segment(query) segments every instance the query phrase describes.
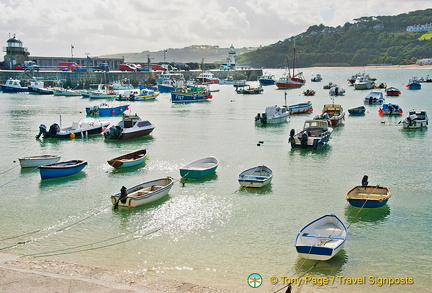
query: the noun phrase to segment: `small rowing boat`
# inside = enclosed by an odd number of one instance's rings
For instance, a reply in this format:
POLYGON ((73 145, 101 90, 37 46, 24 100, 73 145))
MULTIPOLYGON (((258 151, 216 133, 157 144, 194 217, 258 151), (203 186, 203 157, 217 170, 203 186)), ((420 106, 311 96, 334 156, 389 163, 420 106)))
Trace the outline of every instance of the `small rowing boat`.
POLYGON ((147 150, 146 149, 142 149, 137 151, 126 154, 112 159, 108 161, 108 164, 117 169, 122 168, 132 167, 140 165, 145 162, 147 154, 147 150))

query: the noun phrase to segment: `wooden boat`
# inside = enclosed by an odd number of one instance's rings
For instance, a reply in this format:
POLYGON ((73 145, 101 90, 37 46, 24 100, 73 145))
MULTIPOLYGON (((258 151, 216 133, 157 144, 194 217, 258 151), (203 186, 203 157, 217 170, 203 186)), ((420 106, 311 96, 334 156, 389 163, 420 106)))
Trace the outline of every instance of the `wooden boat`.
POLYGON ((79 172, 86 166, 87 166, 87 162, 83 160, 70 160, 68 161, 58 162, 56 163, 44 165, 39 166, 40 175, 42 179, 61 177, 67 176, 75 174, 79 172))
POLYGON ((385 89, 385 92, 387 96, 399 96, 401 94, 400 90, 394 87, 390 87, 385 89))
POLYGON ((323 107, 322 113, 316 117, 314 118, 317 119, 322 119, 327 120, 332 124, 330 125, 336 126, 342 124, 345 119, 345 113, 342 106, 338 104, 325 104, 323 107))
POLYGON ((371 91, 364 99, 364 104, 374 105, 383 104, 385 100, 385 99, 382 92, 378 91, 371 91))
POLYGON ((304 90, 302 94, 305 96, 314 96, 316 93, 316 91, 312 89, 307 89, 305 92, 304 90))
POLYGON ((348 109, 349 114, 352 115, 364 115, 366 110, 367 109, 363 106, 361 106, 357 107, 348 109))
POLYGON ((346 199, 351 205, 355 207, 366 208, 375 208, 384 206, 388 200, 391 196, 391 192, 390 188, 377 185, 368 185, 366 174, 362 181, 362 185, 358 185, 349 190, 346 195, 346 199))
POLYGON ((267 185, 270 184, 273 177, 273 173, 271 169, 265 165, 261 165, 261 166, 254 167, 246 170, 240 173, 238 179, 239 184, 244 187, 262 187, 267 185))
POLYGON ((136 115, 123 115, 121 120, 118 124, 107 129, 103 132, 105 139, 119 139, 121 140, 126 139, 130 139, 145 136, 150 134, 154 129, 156 127, 147 120, 142 120, 139 116, 135 114, 136 115))
POLYGON ((250 87, 250 86, 247 88, 242 88, 238 87, 236 88, 236 92, 240 94, 259 94, 263 93, 264 89, 261 86, 257 87, 250 87))
POLYGON ((335 256, 342 248, 348 236, 348 231, 344 223, 334 214, 326 214, 316 219, 309 223, 300 230, 296 236, 294 245, 295 245, 298 255, 303 258, 314 260, 328 260, 335 256))
POLYGON ((292 148, 310 148, 317 149, 322 146, 328 144, 333 129, 329 126, 329 122, 326 120, 306 120, 304 124, 303 130, 296 134, 293 128, 290 132, 290 136, 288 141, 291 145, 292 148))
POLYGON ((112 116, 119 115, 123 114, 127 109, 128 111, 129 104, 115 106, 105 103, 101 103, 100 105, 96 105, 92 107, 86 107, 86 111, 87 115, 98 116, 112 116))
POLYGON ((264 113, 258 113, 255 117, 255 122, 265 124, 273 124, 284 123, 290 115, 290 113, 289 109, 285 106, 280 107, 276 105, 274 106, 270 106, 266 108, 264 113))
POLYGON ((100 134, 110 123, 107 121, 103 121, 88 117, 80 119, 78 122, 73 122, 71 126, 63 128, 60 128, 59 124, 55 123, 50 126, 49 131, 43 123, 39 127, 39 134, 35 137, 38 138, 42 135, 44 139, 45 138, 59 138, 66 139, 80 137, 84 137, 90 135, 100 134))
POLYGON ((383 104, 382 107, 380 107, 379 111, 378 111, 380 115, 402 115, 403 111, 401 107, 399 105, 395 104, 387 103, 388 104, 383 104))
POLYGON ((108 161, 107 160, 108 164, 117 169, 130 167, 137 166, 145 162, 147 154, 147 150, 146 149, 142 149, 137 151, 126 154, 112 159, 108 161))
POLYGON ((294 114, 308 113, 313 111, 313 109, 311 101, 307 101, 309 102, 300 103, 287 106, 291 115, 294 114))
POLYGON ((405 129, 410 129, 423 128, 428 127, 428 119, 427 112, 424 110, 413 110, 409 111, 408 115, 402 122, 404 130, 405 129))
POLYGON ((215 157, 211 156, 203 158, 202 158, 195 161, 189 163, 180 169, 180 173, 181 177, 188 178, 200 178, 206 176, 215 172, 219 164, 219 160, 215 157))
POLYGON ((286 74, 282 77, 276 82, 276 85, 278 89, 284 89, 299 88, 303 86, 306 82, 302 72, 296 73, 295 72, 296 53, 296 49, 294 47, 293 51, 294 55, 292 69, 293 67, 292 74, 288 69, 286 74))
POLYGON ((55 163, 59 161, 61 157, 60 155, 37 155, 35 156, 30 156, 22 157, 18 158, 20 163, 21 168, 36 167, 43 165, 45 165, 55 163))
POLYGON ((171 93, 171 101, 174 103, 180 103, 201 102, 208 101, 212 99, 212 96, 210 92, 207 88, 193 86, 191 87, 182 86, 177 88, 172 92, 171 93))
POLYGON ((123 186, 121 192, 111 195, 111 201, 114 207, 115 208, 120 207, 135 207, 151 203, 160 199, 167 195, 174 183, 174 181, 171 177, 167 177, 149 181, 139 184, 127 189, 123 186))

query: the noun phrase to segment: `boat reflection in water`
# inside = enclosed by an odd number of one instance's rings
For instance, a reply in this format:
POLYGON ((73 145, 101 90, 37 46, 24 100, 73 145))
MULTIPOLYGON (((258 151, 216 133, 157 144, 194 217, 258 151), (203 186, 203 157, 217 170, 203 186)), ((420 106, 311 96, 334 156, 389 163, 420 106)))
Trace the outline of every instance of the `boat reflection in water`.
POLYGON ((366 222, 377 223, 382 222, 386 220, 390 214, 390 208, 388 204, 381 207, 370 209, 362 209, 348 205, 346 206, 345 211, 345 217, 348 223, 362 222, 366 222))

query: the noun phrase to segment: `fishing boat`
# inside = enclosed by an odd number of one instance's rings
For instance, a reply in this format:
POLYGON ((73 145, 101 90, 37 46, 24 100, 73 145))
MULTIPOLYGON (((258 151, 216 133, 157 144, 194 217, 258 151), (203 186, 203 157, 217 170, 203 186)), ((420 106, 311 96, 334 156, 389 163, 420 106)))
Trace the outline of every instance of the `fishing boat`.
POLYGON ((349 114, 352 115, 364 115, 366 111, 366 108, 363 106, 359 106, 357 107, 348 109, 349 114))
POLYGON ((72 175, 80 172, 83 168, 87 166, 87 162, 83 160, 70 160, 66 161, 60 162, 44 165, 39 166, 40 175, 42 179, 61 177, 72 175))
POLYGON ((305 96, 314 96, 316 93, 316 91, 312 89, 308 89, 302 92, 304 93, 301 93, 305 96))
POLYGON ((311 82, 318 82, 322 81, 322 79, 321 74, 316 74, 316 75, 312 77, 311 82))
POLYGON ((213 73, 209 72, 201 72, 196 79, 197 81, 198 82, 202 84, 219 84, 220 81, 219 78, 214 77, 213 73))
POLYGON ((275 76, 271 74, 267 74, 260 76, 258 79, 260 86, 274 85, 276 83, 275 76))
POLYGON ((336 126, 342 124, 345 119, 345 113, 342 106, 338 104, 325 104, 323 107, 322 113, 314 118, 317 119, 321 119, 328 120, 331 124, 332 126, 336 126))
POLYGON ((427 112, 424 110, 413 110, 409 111, 408 115, 402 122, 403 128, 406 129, 412 129, 423 128, 428 127, 428 119, 427 112))
POLYGON ((238 181, 241 186, 244 187, 262 187, 267 185, 270 184, 273 177, 273 173, 271 169, 264 165, 260 165, 262 166, 257 166, 246 170, 240 173, 238 177, 238 181))
POLYGON ((22 157, 18 158, 20 163, 21 168, 37 167, 43 165, 51 164, 60 161, 61 156, 59 155, 38 155, 34 156, 30 156, 22 157))
POLYGON ((86 107, 86 111, 87 115, 96 116, 111 116, 120 115, 124 113, 125 111, 129 109, 129 104, 119 105, 120 106, 115 106, 105 103, 101 103, 101 104, 93 106, 94 107, 86 107))
POLYGON ((170 177, 166 177, 145 182, 134 186, 129 188, 123 186, 120 191, 120 192, 110 196, 114 209, 120 207, 135 207, 151 203, 156 201, 162 198, 168 194, 170 190, 174 183, 174 180, 170 177))
POLYGON ((261 113, 258 113, 255 117, 255 122, 265 124, 273 124, 284 123, 290 115, 290 113, 289 109, 285 106, 280 107, 276 105, 272 106, 266 107, 265 112, 261 113))
POLYGON ((294 129, 291 129, 290 136, 288 141, 291 145, 292 148, 308 148, 317 149, 327 144, 334 129, 329 126, 329 122, 326 120, 305 120, 304 126, 302 130, 296 134, 294 129))
POLYGON ((52 89, 54 97, 55 96, 81 96, 82 94, 83 93, 79 90, 68 89, 62 88, 57 87, 52 89))
POLYGON ((296 51, 295 46, 293 50, 294 55, 293 62, 293 69, 291 74, 289 68, 287 70, 283 77, 279 78, 279 79, 276 83, 277 88, 280 89, 286 89, 299 88, 303 86, 306 82, 302 72, 296 73, 295 74, 296 51))
POLYGON ((147 156, 147 152, 146 148, 141 150, 136 151, 117 157, 112 159, 108 161, 107 160, 108 164, 117 169, 131 167, 137 166, 143 164, 145 161, 147 156))
POLYGON ((93 91, 82 92, 81 94, 84 98, 99 99, 107 99, 114 98, 118 97, 119 93, 118 91, 114 90, 113 85, 109 84, 98 84, 98 86, 97 90, 93 91))
POLYGON ((322 87, 324 88, 322 89, 331 89, 333 87, 338 87, 338 85, 336 84, 332 84, 334 83, 330 82, 322 87))
POLYGON ((122 140, 135 138, 145 136, 150 134, 154 129, 156 127, 147 120, 143 120, 137 115, 127 115, 123 114, 122 119, 118 124, 114 126, 114 125, 107 129, 103 133, 105 139, 115 139, 122 140))
POLYGON ((340 218, 333 214, 326 214, 314 220, 306 225, 298 232, 294 242, 298 255, 303 258, 313 260, 328 260, 335 256, 342 248, 348 236, 348 232, 347 228, 340 218))
POLYGON ((379 112, 380 115, 401 115, 403 114, 403 110, 402 109, 398 104, 386 103, 387 104, 383 104, 381 108, 380 106, 378 113, 379 112))
POLYGON ((345 89, 341 88, 337 86, 333 86, 335 87, 331 87, 329 91, 329 95, 332 96, 344 96, 345 94, 345 89))
POLYGON ((409 81, 407 85, 405 86, 410 90, 417 90, 421 89, 421 85, 420 80, 416 77, 411 78, 413 79, 409 79, 409 81))
POLYGON ((378 91, 371 91, 364 99, 364 104, 375 105, 383 104, 385 100, 385 99, 382 92, 378 91))
POLYGON ((385 89, 385 92, 387 96, 399 96, 401 94, 400 90, 394 87, 390 87, 385 89))
POLYGON ((134 91, 135 92, 130 93, 129 98, 130 101, 148 101, 156 99, 159 96, 160 92, 156 90, 145 87, 141 87, 138 92, 134 91))
POLYGON ((287 106, 288 109, 291 115, 295 114, 299 114, 313 112, 313 109, 311 101, 307 101, 309 102, 300 103, 287 106))
POLYGON ((21 81, 17 79, 8 78, 10 79, 6 80, 5 84, 1 85, 0 84, 1 90, 2 92, 7 93, 26 92, 28 92, 28 87, 24 86, 21 86, 21 81))
POLYGON ((107 121, 103 121, 88 117, 82 118, 77 122, 73 122, 71 126, 63 128, 59 124, 55 123, 50 126, 49 131, 43 123, 39 127, 39 134, 35 137, 39 139, 41 135, 44 138, 60 138, 65 139, 80 137, 85 137, 91 135, 100 134, 110 123, 107 121))
POLYGON ((216 173, 215 172, 219 164, 219 160, 215 157, 211 156, 208 157, 202 158, 195 161, 189 163, 180 169, 180 173, 181 177, 188 178, 201 178, 210 174, 216 173))
POLYGON ((172 93, 171 91, 171 101, 174 103, 180 103, 201 102, 208 101, 212 99, 212 96, 209 90, 206 88, 194 86, 190 87, 189 87, 184 86, 176 88, 172 93))
POLYGON ((349 190, 346 195, 346 199, 352 206, 362 208, 376 208, 384 206, 388 201, 391 196, 391 192, 390 188, 377 185, 368 185, 368 176, 365 175, 362 180, 362 185, 358 185, 349 190))
POLYGON ((233 76, 229 76, 231 75, 227 76, 226 78, 222 79, 220 79, 219 84, 222 85, 232 85, 234 84, 234 80, 233 76))
POLYGON ((264 90, 261 86, 257 87, 253 87, 249 86, 246 88, 242 87, 238 87, 236 88, 236 92, 240 94, 260 94, 264 92, 264 90))

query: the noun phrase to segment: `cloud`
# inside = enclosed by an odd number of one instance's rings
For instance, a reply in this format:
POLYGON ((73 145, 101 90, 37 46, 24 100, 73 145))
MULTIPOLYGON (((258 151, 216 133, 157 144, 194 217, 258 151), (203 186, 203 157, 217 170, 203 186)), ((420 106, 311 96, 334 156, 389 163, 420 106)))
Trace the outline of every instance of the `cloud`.
POLYGON ((324 1, 320 0, 287 1, 283 0, 204 0, 173 0, 162 2, 158 0, 85 0, 63 1, 41 0, 0 0, 0 10, 2 14, 0 21, 4 43, 14 32, 33 56, 70 56, 70 44, 75 45, 74 56, 85 56, 85 52, 93 56, 105 54, 162 50, 168 48, 180 48, 193 45, 217 45, 228 48, 232 43, 236 47, 268 45, 305 31, 309 26, 323 24, 329 26, 342 25, 362 16, 385 15, 394 15, 420 9, 430 8, 427 1, 417 0, 412 1, 390 0, 386 1, 374 0, 364 0, 360 6, 358 1, 350 0, 341 1, 331 0, 324 1))

